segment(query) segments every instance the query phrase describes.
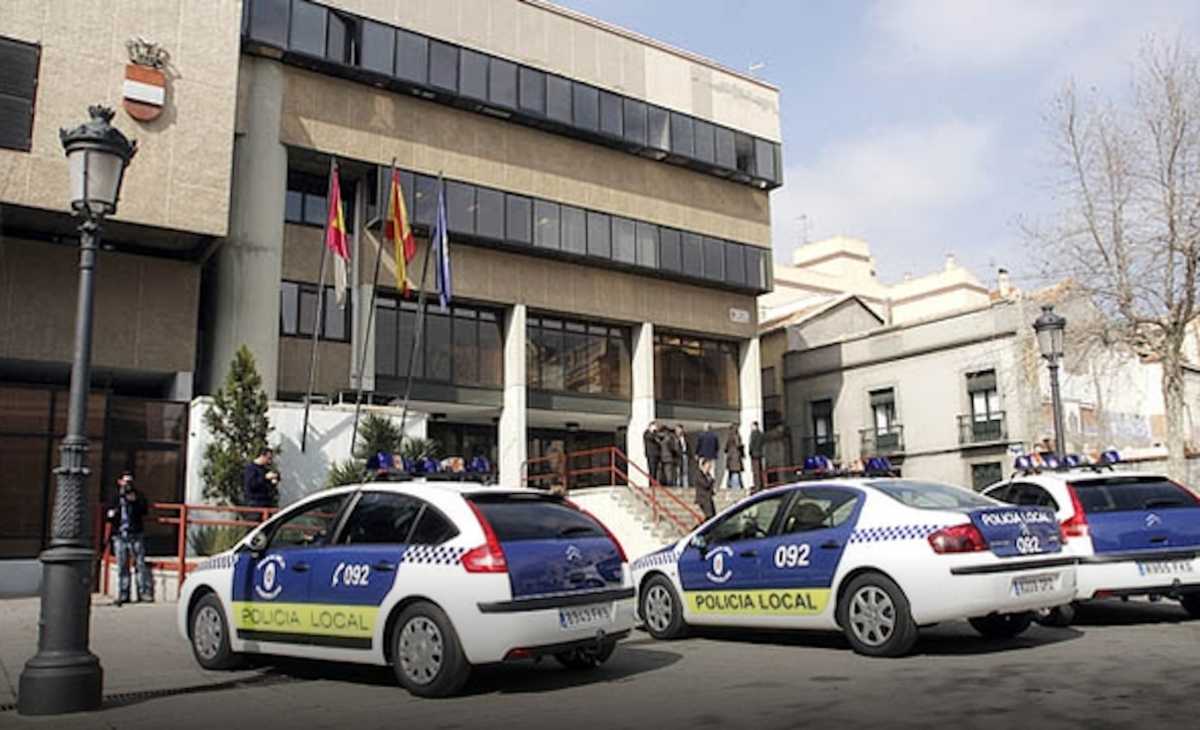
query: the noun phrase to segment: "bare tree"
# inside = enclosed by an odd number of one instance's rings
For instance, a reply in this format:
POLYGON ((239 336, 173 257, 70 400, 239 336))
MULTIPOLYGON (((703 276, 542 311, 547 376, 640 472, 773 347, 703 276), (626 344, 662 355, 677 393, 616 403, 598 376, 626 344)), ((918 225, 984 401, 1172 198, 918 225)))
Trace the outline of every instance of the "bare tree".
POLYGON ((1182 478, 1185 472, 1184 393, 1184 344, 1197 313, 1197 289, 1200 266, 1200 65, 1196 54, 1179 43, 1167 44, 1148 41, 1135 67, 1130 97, 1122 102, 1083 96, 1070 84, 1055 101, 1050 119, 1057 156, 1063 175, 1056 183, 1061 212, 1052 227, 1034 232, 1050 272, 1071 278, 1111 322, 1109 332, 1116 342, 1161 363, 1169 455, 1168 470, 1173 477, 1182 478))

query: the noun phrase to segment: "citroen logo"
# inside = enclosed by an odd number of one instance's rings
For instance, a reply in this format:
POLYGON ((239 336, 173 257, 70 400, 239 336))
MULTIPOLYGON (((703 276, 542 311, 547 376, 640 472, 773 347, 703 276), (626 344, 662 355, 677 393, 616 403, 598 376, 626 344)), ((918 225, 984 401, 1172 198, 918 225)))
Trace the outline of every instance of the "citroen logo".
POLYGON ((568 562, 575 563, 581 562, 583 560, 583 556, 580 550, 575 545, 569 545, 566 550, 566 558, 568 562))
POLYGON ((1155 513, 1151 513, 1146 516, 1145 520, 1145 524, 1147 528, 1158 526, 1162 524, 1162 518, 1155 513))

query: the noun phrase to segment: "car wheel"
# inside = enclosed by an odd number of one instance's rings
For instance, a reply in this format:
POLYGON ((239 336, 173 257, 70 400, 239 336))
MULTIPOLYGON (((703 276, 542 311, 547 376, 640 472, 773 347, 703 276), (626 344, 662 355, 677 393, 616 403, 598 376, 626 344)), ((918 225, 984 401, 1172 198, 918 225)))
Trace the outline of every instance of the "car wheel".
POLYGON ((587 670, 595 668, 607 661, 615 650, 617 642, 609 639, 598 646, 576 649, 572 651, 556 653, 554 657, 560 664, 569 669, 587 670))
POLYGON ((199 599, 192 609, 189 619, 189 632, 193 653, 197 661, 205 670, 224 670, 233 668, 239 665, 242 657, 231 650, 228 624, 219 598, 215 594, 209 593, 199 599))
POLYGON ((682 603, 679 596, 671 582, 665 576, 655 575, 646 582, 642 590, 640 598, 639 612, 645 627, 652 637, 662 640, 668 640, 682 637, 686 632, 686 624, 683 618, 682 603))
POLYGON ((456 633, 449 619, 441 609, 429 602, 419 602, 407 607, 396 622, 392 635, 392 664, 399 683, 412 694, 424 697, 445 697, 458 693, 469 677, 471 668, 463 652, 456 633))
POLYGON ((1007 614, 994 614, 984 617, 970 618, 969 622, 974 629, 984 637, 992 639, 1010 639, 1019 635, 1029 628, 1033 621, 1033 612, 1022 612, 1007 614))
POLYGON ((1183 595, 1179 600, 1182 606, 1192 618, 1200 618, 1200 594, 1193 593, 1183 595))
POLYGON ((838 621, 853 649, 860 654, 883 657, 901 656, 910 652, 918 637, 918 628, 911 615, 909 604, 903 592, 895 582, 880 573, 866 573, 855 578, 842 594, 837 609, 838 621))
POLYGON ((1040 624, 1047 627, 1062 628, 1068 627, 1073 623, 1075 616, 1075 608, 1074 604, 1064 604, 1064 605, 1037 612, 1036 617, 1036 621, 1040 624))

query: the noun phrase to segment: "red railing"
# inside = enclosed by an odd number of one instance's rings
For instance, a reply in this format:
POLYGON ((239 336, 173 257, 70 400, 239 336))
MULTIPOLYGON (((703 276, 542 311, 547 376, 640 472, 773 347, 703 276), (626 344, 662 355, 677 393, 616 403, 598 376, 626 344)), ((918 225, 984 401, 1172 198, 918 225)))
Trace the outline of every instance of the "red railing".
POLYGON ((796 480, 803 473, 803 466, 799 465, 794 465, 790 466, 776 467, 764 469, 766 488, 782 485, 796 480))
POLYGON ((523 466, 523 484, 545 489, 557 482, 568 488, 581 477, 592 475, 607 475, 610 485, 626 487, 639 501, 650 509, 653 523, 658 524, 664 519, 685 533, 704 520, 703 515, 697 508, 689 504, 670 488, 664 486, 639 465, 631 461, 619 448, 608 446, 528 460, 523 466), (588 458, 594 464, 582 468, 571 466, 575 461, 588 458), (690 525, 675 512, 681 511, 694 521, 690 525), (596 465, 594 456, 605 456, 604 462, 596 465), (542 464, 549 466, 544 472, 535 468, 542 464), (669 509, 672 504, 678 509, 669 509))
MULTIPOLYGON (((203 504, 169 503, 154 503, 151 508, 168 514, 155 517, 157 524, 172 525, 177 527, 176 546, 176 555, 168 558, 147 558, 148 568, 163 570, 174 570, 177 574, 177 595, 181 589, 189 569, 187 560, 189 528, 195 526, 201 527, 210 526, 245 527, 248 531, 265 520, 279 508, 267 507, 246 507, 203 504), (245 515, 243 519, 195 517, 196 513, 212 513, 245 515)), ((102 543, 96 546, 100 556, 102 593, 107 593, 110 587, 109 566, 116 563, 112 550, 111 524, 103 519, 104 509, 98 512, 98 522, 104 526, 93 534, 102 537, 102 543)))

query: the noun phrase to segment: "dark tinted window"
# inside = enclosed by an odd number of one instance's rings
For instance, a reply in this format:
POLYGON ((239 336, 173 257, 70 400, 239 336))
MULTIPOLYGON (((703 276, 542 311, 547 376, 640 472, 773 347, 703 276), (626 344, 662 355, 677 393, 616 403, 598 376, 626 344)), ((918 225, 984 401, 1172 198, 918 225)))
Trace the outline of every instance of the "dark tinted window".
POLYGON ((650 268, 657 268, 658 262, 658 228, 650 223, 637 222, 636 243, 637 250, 636 259, 638 265, 650 268))
POLYGON ((353 20, 346 16, 332 11, 328 15, 328 29, 326 53, 328 59, 341 63, 350 64, 353 60, 352 50, 355 26, 353 20))
POLYGON ((757 500, 748 504, 716 522, 704 532, 708 539, 713 544, 755 539, 767 537, 787 494, 780 494, 767 498, 757 500))
POLYGON ((669 115, 667 110, 653 106, 649 106, 647 116, 647 142, 648 146, 665 151, 670 149, 670 138, 669 115))
POLYGON ((350 515, 342 532, 340 542, 346 544, 406 543, 422 507, 422 502, 414 497, 396 493, 364 492, 350 515))
POLYGON ((637 258, 635 225, 633 221, 625 218, 613 217, 612 222, 612 258, 616 261, 627 263, 635 263, 637 258))
POLYGON ((503 107, 515 108, 517 104, 517 66, 509 61, 497 58, 492 58, 490 66, 488 99, 493 103, 503 107))
POLYGON ((600 91, 600 128, 602 132, 617 137, 621 137, 623 132, 623 110, 621 97, 606 91, 600 91))
POLYGON ((780 524, 779 534, 790 534, 839 527, 851 517, 859 500, 858 494, 847 490, 813 487, 796 490, 795 496, 780 524))
POLYGON ((414 221, 419 224, 432 225, 436 214, 437 179, 424 175, 415 175, 415 188, 414 221))
POLYGON ((556 500, 539 497, 521 496, 477 497, 472 500, 483 514, 500 541, 507 542, 526 540, 551 540, 606 536, 604 530, 591 517, 556 500))
POLYGON ((907 506, 922 509, 944 510, 949 509, 970 509, 996 506, 996 501, 960 487, 929 482, 922 482, 910 480, 873 481, 869 485, 907 506))
POLYGON ((1177 508, 1195 508, 1200 507, 1196 497, 1184 488, 1168 480, 1155 477, 1113 477, 1100 480, 1089 480, 1072 483, 1086 514, 1097 513, 1153 510, 1177 508))
POLYGON ((672 111, 670 116, 671 142, 671 149, 674 153, 689 157, 694 156, 694 138, 693 121, 691 117, 672 111))
POLYGON ((574 124, 577 128, 595 132, 599 126, 599 94, 597 89, 580 83, 574 83, 573 88, 574 124))
POLYGON ((398 30, 395 71, 397 77, 421 84, 428 84, 429 43, 426 37, 403 30, 398 30))
POLYGON ((561 245, 563 251, 582 255, 587 252, 587 225, 585 212, 578 208, 563 205, 561 209, 562 223, 562 230, 561 245))
POLYGON ((737 159, 735 149, 734 134, 732 130, 718 126, 715 131, 715 160, 718 165, 730 169, 736 169, 736 163, 737 159))
POLYGON ((534 229, 534 245, 542 248, 555 249, 560 248, 560 218, 558 205, 547 201, 535 200, 533 209, 534 229))
POLYGON ((699 160, 706 162, 715 162, 715 129, 712 124, 699 120, 695 120, 694 127, 695 140, 694 145, 694 157, 699 160))
POLYGON ((744 247, 737 243, 725 242, 725 281, 735 285, 742 286, 746 285, 746 276, 744 247))
POLYGON ((251 6, 250 27, 250 36, 256 40, 282 48, 286 47, 289 0, 258 0, 251 6))
POLYGON ((513 195, 506 195, 507 210, 506 215, 506 238, 511 241, 529 244, 532 240, 532 202, 528 197, 513 195))
MULTIPOLYGON (((1043 506, 1057 510, 1059 506, 1047 490, 1035 484, 1019 484, 1014 486, 1011 493, 1003 501, 1010 502, 1022 506, 1043 506)), ((998 499, 996 495, 988 495, 998 499)))
POLYGON ((774 157, 774 144, 760 139, 755 139, 755 157, 756 173, 759 177, 771 180, 775 180, 774 157))
POLYGON ((664 228, 660 229, 659 264, 661 269, 674 272, 682 272, 681 236, 678 230, 664 228))
POLYGON ((610 219, 608 215, 589 211, 587 215, 587 254, 591 256, 608 259, 612 256, 610 219))
POLYGON ((323 56, 325 51, 327 10, 306 0, 293 0, 293 8, 288 46, 292 50, 315 56, 323 56))
POLYGON ((734 132, 734 139, 736 162, 736 169, 743 172, 753 174, 755 170, 754 165, 754 140, 748 135, 738 132, 734 132))
POLYGON ((504 193, 488 188, 479 188, 477 194, 477 205, 476 228, 478 235, 500 240, 505 238, 504 212, 505 208, 504 193))
POLYGON ((572 123, 572 97, 571 82, 561 77, 549 75, 546 80, 546 113, 549 118, 568 124, 572 123))
POLYGON ((703 259, 702 240, 699 235, 690 233, 682 233, 682 272, 690 276, 699 277, 703 276, 703 259))
POLYGON ((395 30, 388 26, 371 21, 364 20, 363 23, 360 56, 360 63, 363 68, 389 75, 393 73, 394 63, 395 30))
POLYGON ((724 280, 724 245, 721 240, 705 236, 703 245, 704 249, 704 277, 709 280, 720 281, 724 280))
POLYGON ((337 517, 347 497, 346 493, 319 500, 290 513, 282 518, 270 528, 272 533, 269 544, 272 549, 284 547, 320 547, 332 539, 337 517))
POLYGON ((438 41, 429 41, 429 79, 432 86, 454 91, 456 87, 458 78, 458 48, 438 41))
POLYGON ((546 77, 544 73, 533 69, 522 67, 519 73, 519 81, 520 105, 522 109, 542 114, 546 112, 546 77))
POLYGON ((459 77, 459 93, 464 96, 481 100, 487 100, 488 76, 488 59, 486 55, 469 50, 463 49, 460 54, 459 77))
POLYGON ((446 183, 446 209, 449 229, 453 232, 471 234, 475 232, 475 186, 452 181, 446 183))
POLYGON ((418 545, 436 545, 446 541, 456 536, 459 532, 448 519, 439 511, 431 506, 426 505, 410 538, 410 543, 418 545))
POLYGON ((745 246, 746 266, 746 282, 749 287, 759 289, 764 289, 766 280, 765 259, 764 251, 756 247, 745 246))
POLYGON ((623 99, 624 121, 624 138, 628 141, 640 145, 646 144, 647 136, 647 108, 645 103, 631 99, 623 99))

